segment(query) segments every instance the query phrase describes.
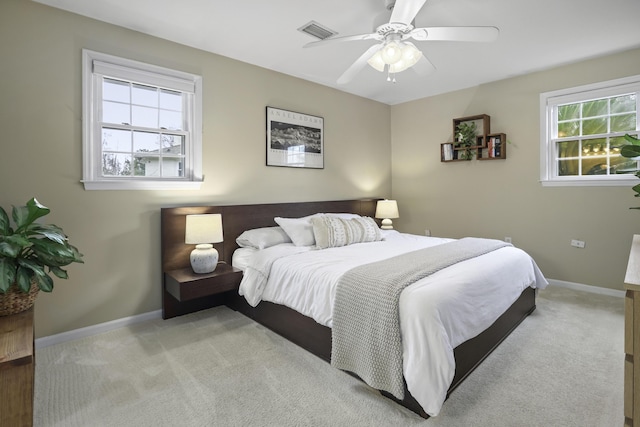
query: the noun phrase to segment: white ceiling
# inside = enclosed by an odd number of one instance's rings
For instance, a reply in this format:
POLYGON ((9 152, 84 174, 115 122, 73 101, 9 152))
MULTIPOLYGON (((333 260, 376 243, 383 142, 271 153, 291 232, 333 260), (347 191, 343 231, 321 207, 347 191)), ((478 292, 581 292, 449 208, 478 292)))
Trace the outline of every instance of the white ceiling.
POLYGON ((348 85, 338 85, 335 80, 375 41, 354 41, 313 48, 302 48, 307 43, 317 39, 296 30, 313 20, 337 32, 339 36, 373 32, 376 17, 386 10, 384 0, 179 0, 34 0, 44 4, 283 73, 391 105, 549 68, 640 46, 640 0, 428 0, 416 17, 415 26, 497 26, 500 30, 499 40, 490 43, 446 42, 414 42, 437 69, 427 76, 419 76, 411 69, 396 75, 397 83, 386 82, 386 75, 366 66, 348 85))

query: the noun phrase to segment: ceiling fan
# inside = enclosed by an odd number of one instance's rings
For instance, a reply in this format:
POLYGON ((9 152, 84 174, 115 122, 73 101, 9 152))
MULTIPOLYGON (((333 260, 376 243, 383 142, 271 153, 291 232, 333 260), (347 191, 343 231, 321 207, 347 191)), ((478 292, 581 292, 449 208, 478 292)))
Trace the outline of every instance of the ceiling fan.
POLYGON ((375 40, 379 42, 368 49, 341 75, 336 83, 345 84, 350 81, 368 64, 378 71, 382 72, 386 69, 388 73, 387 80, 395 82, 395 74, 412 67, 419 75, 424 75, 435 69, 433 65, 414 44, 406 40, 411 39, 418 41, 445 41, 488 42, 496 40, 499 34, 498 28, 490 26, 486 27, 471 26, 463 27, 433 27, 415 28, 413 22, 417 14, 426 2, 426 0, 385 0, 387 9, 392 10, 389 22, 378 26, 374 33, 336 37, 332 37, 319 41, 308 43, 303 47, 314 47, 346 41, 375 40))

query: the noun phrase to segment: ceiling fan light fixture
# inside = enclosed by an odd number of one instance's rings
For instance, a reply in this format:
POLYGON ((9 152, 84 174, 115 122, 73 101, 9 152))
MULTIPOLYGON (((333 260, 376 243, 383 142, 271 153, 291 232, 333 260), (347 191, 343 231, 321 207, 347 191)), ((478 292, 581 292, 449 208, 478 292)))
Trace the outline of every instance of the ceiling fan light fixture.
POLYGON ((367 60, 368 64, 373 68, 380 72, 383 72, 386 64, 385 63, 382 58, 381 52, 379 49, 372 57, 367 60))
POLYGON ((389 73, 398 73, 403 71, 413 66, 419 61, 422 56, 422 52, 415 47, 412 43, 403 43, 402 51, 402 55, 400 59, 396 62, 389 65, 389 73))
POLYGON ((403 71, 410 67, 407 63, 407 62, 402 59, 391 65, 389 67, 389 72, 395 74, 403 71))
POLYGON ((381 57, 384 62, 389 65, 394 64, 402 58, 402 48, 399 43, 395 41, 392 41, 385 44, 385 45, 381 50, 381 57))
POLYGON ((402 60, 403 60, 410 64, 409 67, 413 66, 419 61, 422 56, 422 52, 418 49, 412 43, 404 42, 402 49, 402 60))

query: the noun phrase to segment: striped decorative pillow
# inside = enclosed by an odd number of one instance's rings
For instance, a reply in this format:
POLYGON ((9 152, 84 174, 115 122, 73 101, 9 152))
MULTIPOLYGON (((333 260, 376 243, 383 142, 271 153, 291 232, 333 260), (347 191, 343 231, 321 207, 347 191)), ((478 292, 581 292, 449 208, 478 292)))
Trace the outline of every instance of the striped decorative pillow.
POLYGON ((346 219, 333 216, 328 216, 322 215, 311 219, 313 227, 313 231, 317 247, 322 249, 332 247, 338 247, 358 243, 370 242, 382 240, 381 232, 374 220, 369 217, 361 217, 346 219))

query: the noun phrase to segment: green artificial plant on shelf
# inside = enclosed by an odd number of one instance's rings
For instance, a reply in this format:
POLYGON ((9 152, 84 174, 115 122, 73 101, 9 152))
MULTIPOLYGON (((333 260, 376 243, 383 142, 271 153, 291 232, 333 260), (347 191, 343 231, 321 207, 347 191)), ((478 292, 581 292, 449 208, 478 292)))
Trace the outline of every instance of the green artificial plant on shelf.
POLYGON ((456 135, 453 136, 456 141, 456 147, 460 148, 459 158, 463 160, 471 160, 475 152, 470 148, 476 146, 477 144, 476 136, 477 126, 475 122, 461 122, 456 127, 456 135))
POLYGON ((52 224, 48 225, 37 223, 36 220, 49 214, 51 210, 40 203, 33 197, 23 206, 13 206, 11 220, 4 209, 0 206, 0 297, 14 288, 21 292, 26 293, 30 292, 32 285, 45 292, 51 292, 54 285, 50 273, 63 280, 68 278, 67 272, 62 268, 72 263, 83 263, 82 256, 74 246, 69 243, 68 238, 60 227, 52 224))
MULTIPOLYGON (((627 134, 623 137, 629 144, 621 146, 620 154, 624 157, 629 158, 636 158, 640 156, 640 139, 631 135, 627 134)), ((640 197, 640 184, 637 184, 631 188, 636 192, 635 197, 640 197)), ((640 169, 634 173, 636 177, 640 178, 640 169)), ((632 207, 629 209, 640 209, 640 207, 632 207)))

